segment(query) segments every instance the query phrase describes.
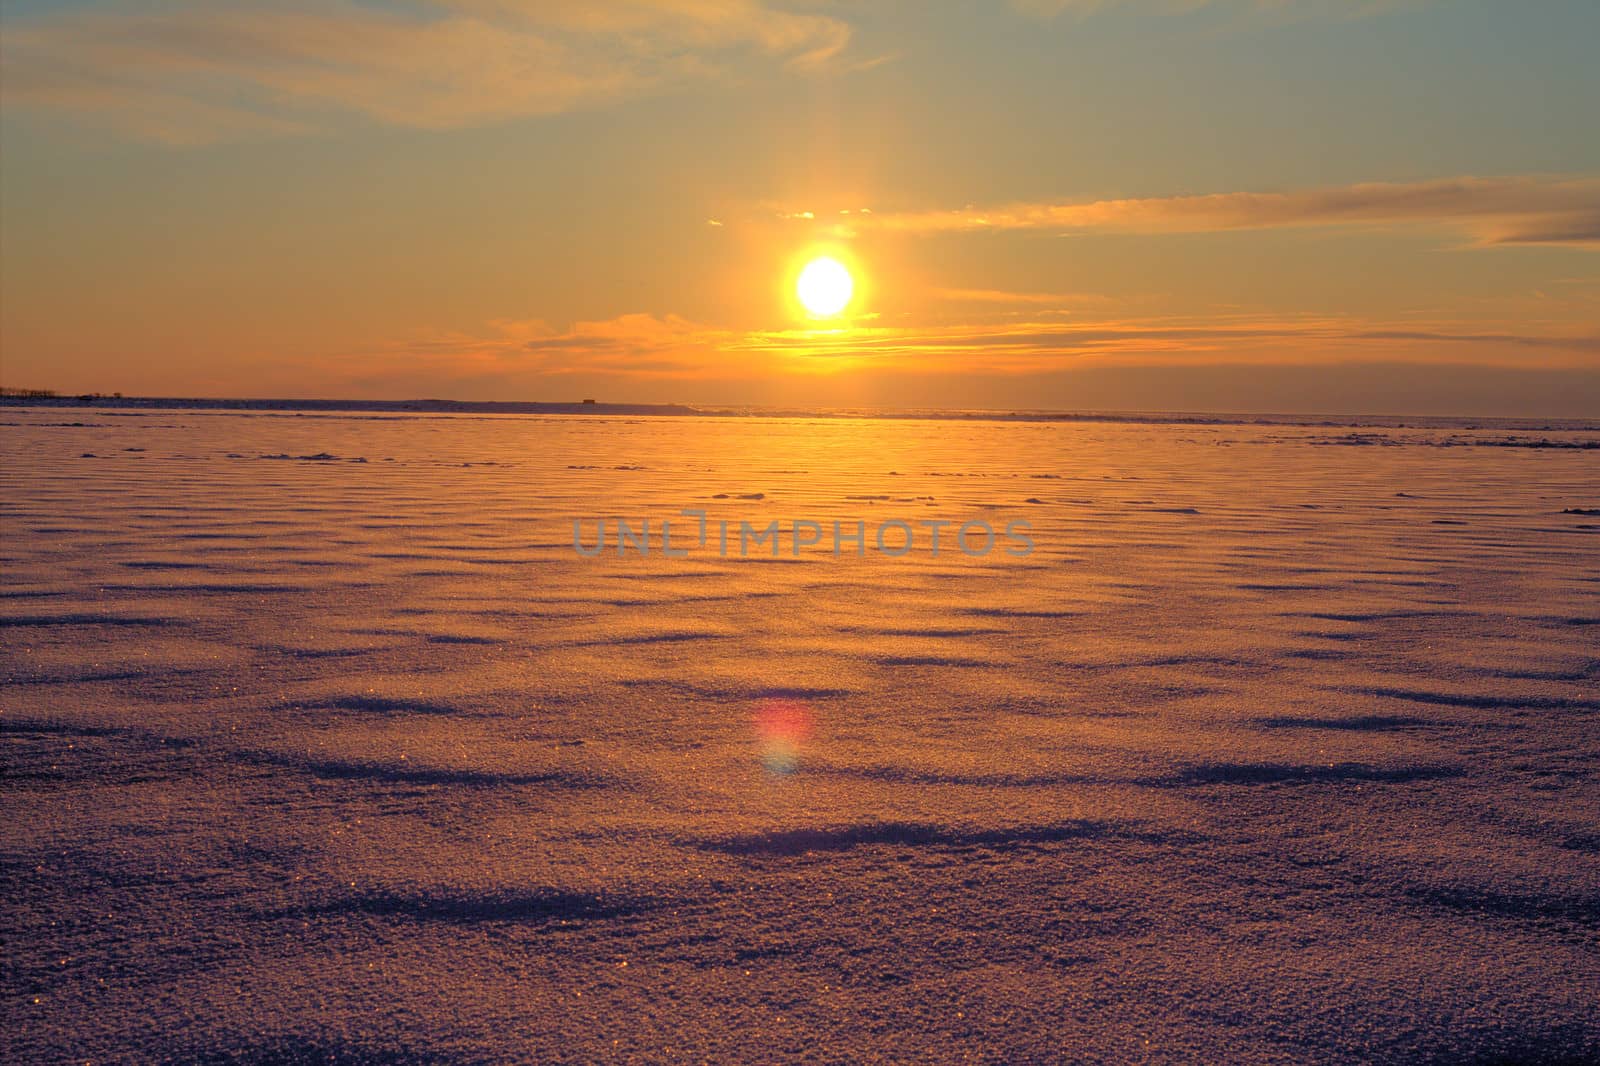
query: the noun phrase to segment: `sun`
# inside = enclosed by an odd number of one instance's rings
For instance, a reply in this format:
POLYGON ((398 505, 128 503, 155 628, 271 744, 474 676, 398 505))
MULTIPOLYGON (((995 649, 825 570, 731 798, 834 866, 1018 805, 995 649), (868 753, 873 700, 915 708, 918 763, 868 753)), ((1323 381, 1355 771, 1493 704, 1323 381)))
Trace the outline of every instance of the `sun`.
POLYGON ((835 258, 824 256, 810 260, 799 274, 796 283, 796 296, 802 306, 812 317, 825 318, 836 316, 848 306, 854 294, 854 281, 848 269, 835 258))

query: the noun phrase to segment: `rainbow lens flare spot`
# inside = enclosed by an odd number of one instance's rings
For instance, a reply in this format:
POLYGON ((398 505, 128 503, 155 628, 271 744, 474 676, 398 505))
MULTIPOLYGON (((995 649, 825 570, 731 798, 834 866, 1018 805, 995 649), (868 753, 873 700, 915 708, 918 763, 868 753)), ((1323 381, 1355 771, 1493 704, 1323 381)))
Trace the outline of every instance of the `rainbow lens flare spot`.
POLYGON ((775 774, 789 774, 798 768, 801 753, 813 730, 813 717, 809 708, 802 702, 786 699, 771 699, 760 702, 755 714, 755 727, 760 746, 762 762, 768 772, 775 774))

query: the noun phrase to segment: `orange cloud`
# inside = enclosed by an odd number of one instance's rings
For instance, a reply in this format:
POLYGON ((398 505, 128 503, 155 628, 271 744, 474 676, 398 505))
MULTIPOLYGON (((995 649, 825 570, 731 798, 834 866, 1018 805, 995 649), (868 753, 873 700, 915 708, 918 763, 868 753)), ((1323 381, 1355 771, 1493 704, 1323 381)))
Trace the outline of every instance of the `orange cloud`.
POLYGON ((1367 227, 1432 226, 1463 230, 1481 244, 1559 244, 1600 247, 1600 178, 1584 177, 1560 179, 1526 176, 1485 179, 1469 177, 1403 184, 1370 183, 1286 193, 1235 192, 1193 196, 1054 203, 1018 203, 995 208, 903 213, 877 213, 856 222, 857 228, 906 233, 1048 230, 1069 232, 1156 233, 1198 233, 1271 228, 1355 226, 1367 227))
POLYGON ((1402 361, 1467 363, 1504 366, 1600 366, 1600 335, 1553 335, 1463 330, 1444 324, 1399 324, 1303 316, 1237 316, 1230 318, 1079 322, 1034 322, 937 328, 872 328, 820 335, 796 331, 746 335, 738 347, 753 353, 789 353, 848 366, 901 364, 920 370, 1024 374, 1059 368, 1066 363, 1183 364, 1204 361, 1287 363, 1402 361))
POLYGON ((815 66, 837 55, 849 42, 851 34, 848 24, 829 16, 776 10, 760 0, 433 0, 439 4, 495 18, 520 19, 530 23, 588 35, 628 38, 629 47, 648 49, 686 46, 704 51, 750 45, 772 55, 786 56, 797 67, 815 66))
POLYGON ((1101 294, 1079 293, 1021 292, 985 289, 937 289, 933 294, 937 299, 951 303, 1048 306, 1054 308, 1061 308, 1072 305, 1100 305, 1110 303, 1110 298, 1101 294))
POLYGON ((573 379, 612 381, 763 381, 779 375, 813 377, 860 371, 952 375, 1022 376, 1087 366, 1305 365, 1361 363, 1443 364, 1548 369, 1600 367, 1600 334, 1531 334, 1509 330, 1467 330, 1442 322, 1391 322, 1306 316, 1237 315, 1202 319, 1161 318, 1063 323, 1059 321, 924 327, 873 326, 823 331, 802 329, 740 332, 707 326, 673 315, 630 314, 556 330, 541 322, 498 321, 485 335, 446 334, 362 353, 343 354, 319 369, 335 366, 350 386, 360 389, 403 382, 541 391, 573 379))
POLYGON ((636 312, 601 321, 574 323, 568 330, 558 330, 541 321, 502 320, 491 323, 483 335, 448 332, 366 351, 341 354, 336 366, 350 380, 359 384, 378 377, 430 378, 447 381, 585 375, 664 379, 701 377, 712 371, 748 377, 761 370, 757 360, 736 353, 737 334, 700 325, 675 315, 655 316, 636 312))
POLYGON ((797 68, 817 67, 839 53, 850 40, 849 25, 826 15, 773 12, 754 0, 528 0, 423 0, 418 11, 406 15, 350 2, 303 8, 258 2, 224 5, 185 3, 136 12, 95 10, 8 20, 2 43, 5 106, 45 108, 89 116, 133 135, 175 142, 210 141, 243 134, 298 132, 325 128, 345 114, 393 125, 445 128, 565 111, 651 90, 672 81, 729 74, 743 55, 773 56, 797 68))

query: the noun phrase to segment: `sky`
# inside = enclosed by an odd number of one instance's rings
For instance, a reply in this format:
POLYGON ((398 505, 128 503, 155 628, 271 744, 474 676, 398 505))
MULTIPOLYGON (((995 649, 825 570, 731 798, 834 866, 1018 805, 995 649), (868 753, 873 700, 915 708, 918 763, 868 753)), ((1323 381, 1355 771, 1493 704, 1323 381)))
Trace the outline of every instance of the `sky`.
POLYGON ((520 400, 983 408, 1600 416, 1600 5, 1591 0, 795 0, 341 0, 6 0, 0 19, 0 380, 8 387, 148 395, 520 400), (794 298, 795 275, 819 254, 849 267, 856 293, 842 315, 815 319, 794 298))

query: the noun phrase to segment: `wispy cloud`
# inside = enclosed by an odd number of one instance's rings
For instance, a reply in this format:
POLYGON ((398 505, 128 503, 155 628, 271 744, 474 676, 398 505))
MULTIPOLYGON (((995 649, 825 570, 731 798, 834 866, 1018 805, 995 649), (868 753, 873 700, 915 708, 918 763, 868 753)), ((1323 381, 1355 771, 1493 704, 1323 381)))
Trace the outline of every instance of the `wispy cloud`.
POLYGON ((1102 294, 1088 293, 1062 293, 1015 291, 988 289, 947 289, 936 289, 932 294, 936 299, 949 303, 989 305, 1009 305, 1047 307, 1058 309, 1078 305, 1096 305, 1110 302, 1110 298, 1102 294))
POLYGON ((1473 362, 1488 365, 1594 366, 1600 359, 1600 335, 1472 331, 1446 324, 1401 324, 1312 316, 1237 315, 1190 319, 1113 320, 969 325, 933 328, 868 328, 826 335, 797 331, 747 334, 735 343, 741 351, 801 354, 813 359, 838 360, 848 365, 906 363, 921 369, 953 372, 1029 373, 1056 368, 1067 362, 1154 363, 1214 362, 1222 357, 1235 362, 1306 363, 1337 361, 1473 362))
POLYGON ((577 322, 562 330, 536 320, 497 320, 479 334, 451 332, 419 338, 367 352, 344 353, 341 363, 350 367, 381 366, 391 362, 453 379, 501 377, 510 373, 555 377, 577 374, 626 376, 632 378, 695 378, 738 358, 740 334, 696 323, 679 316, 632 313, 605 320, 577 322))
POLYGON ((1027 15, 1050 18, 1065 14, 1084 16, 1111 10, 1130 9, 1148 13, 1177 15, 1190 13, 1208 8, 1230 8, 1285 16, 1308 17, 1357 18, 1405 8, 1421 6, 1429 0, 1011 0, 1011 8, 1027 15))
POLYGON ((570 380, 628 382, 761 381, 780 370, 790 379, 863 371, 932 375, 1017 377, 1091 366, 1145 366, 1398 364, 1563 369, 1600 367, 1600 335, 1468 328, 1447 322, 1256 314, 1205 317, 1014 322, 902 327, 872 326, 830 331, 807 330, 738 331, 704 325, 675 315, 628 314, 609 320, 576 323, 562 331, 539 322, 497 321, 483 335, 447 334, 364 352, 343 353, 334 363, 353 385, 398 380, 479 387, 496 381, 524 387, 570 380))
POLYGON ((321 129, 351 115, 394 125, 441 129, 565 111, 643 92, 681 80, 726 75, 753 56, 801 69, 817 69, 846 47, 850 26, 826 14, 775 11, 756 0, 424 0, 402 11, 353 2, 287 5, 248 0, 221 4, 189 2, 136 10, 115 6, 5 21, 3 30, 5 106, 47 108, 85 115, 139 136, 178 142, 213 140, 240 134, 321 129))
POLYGON ((1558 178, 1516 176, 1499 178, 1465 177, 1414 183, 1370 183, 1283 193, 1231 192, 1206 195, 1069 202, 1017 203, 993 208, 878 214, 856 221, 855 228, 910 233, 1036 230, 1065 232, 1198 233, 1267 228, 1436 226, 1462 231, 1481 244, 1558 244, 1600 246, 1600 177, 1558 178))

